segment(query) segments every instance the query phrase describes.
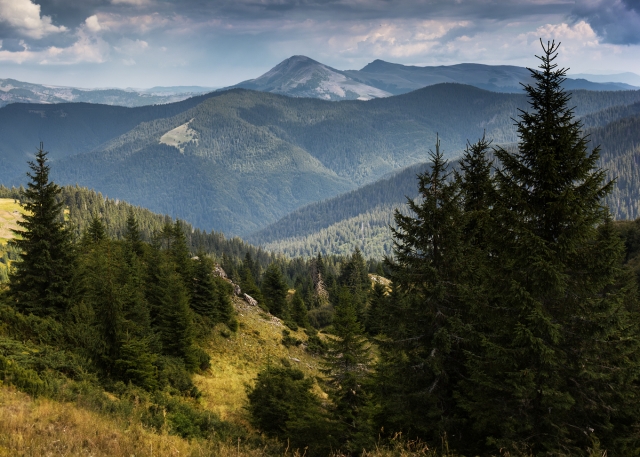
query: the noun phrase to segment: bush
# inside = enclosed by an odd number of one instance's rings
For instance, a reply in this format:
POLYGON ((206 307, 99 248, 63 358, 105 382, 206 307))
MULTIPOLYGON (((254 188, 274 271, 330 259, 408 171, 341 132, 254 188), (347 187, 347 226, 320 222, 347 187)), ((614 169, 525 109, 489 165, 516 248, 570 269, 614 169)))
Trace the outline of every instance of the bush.
POLYGON ((292 337, 290 331, 284 328, 282 332, 283 336, 282 343, 285 347, 295 346, 299 346, 302 342, 302 341, 294 337, 292 337))
POLYGON ((251 416, 251 424, 269 436, 290 444, 293 449, 307 449, 307 455, 329 455, 332 449, 336 449, 334 437, 330 434, 333 427, 321 407, 320 400, 312 393, 313 381, 305 377, 301 370, 285 367, 275 367, 269 366, 258 374, 255 385, 247 388, 249 402, 247 409, 251 416))
POLYGON ((333 320, 334 311, 332 305, 326 305, 319 308, 309 311, 308 314, 309 321, 312 326, 317 329, 323 328, 331 324, 333 320))

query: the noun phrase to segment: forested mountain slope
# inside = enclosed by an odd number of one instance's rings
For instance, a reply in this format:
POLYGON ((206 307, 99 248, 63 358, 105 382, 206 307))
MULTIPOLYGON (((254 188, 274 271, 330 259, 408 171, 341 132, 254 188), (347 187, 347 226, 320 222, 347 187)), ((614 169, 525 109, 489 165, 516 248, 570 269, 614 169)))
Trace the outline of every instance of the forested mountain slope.
MULTIPOLYGON (((404 211, 407 196, 414 199, 417 195, 417 174, 429 169, 430 164, 424 163, 406 169, 389 178, 385 178, 345 194, 301 208, 273 224, 248 236, 247 240, 270 251, 280 252, 290 256, 312 256, 331 253, 344 254, 360 248, 365 256, 379 258, 392 253, 392 243, 389 225, 394 225, 393 213, 396 208, 404 211)), ((612 192, 605 200, 616 220, 632 220, 640 216, 640 102, 629 106, 611 108, 585 117, 584 122, 587 126, 610 120, 604 127, 585 128, 585 133, 590 135, 591 146, 601 146, 599 166, 607 169, 609 178, 617 180, 612 192)), ((457 161, 451 161, 450 170, 457 169, 457 161)))
MULTIPOLYGON (((190 221, 197 227, 221 231, 228 235, 245 235, 260 229, 304 205, 331 197, 376 180, 389 172, 428 160, 427 152, 439 134, 444 152, 454 158, 465 146, 467 139, 480 137, 484 132, 498 144, 516 140, 512 118, 528 106, 523 95, 496 93, 458 84, 440 84, 399 96, 367 101, 346 101, 335 103, 314 99, 293 98, 241 89, 215 93, 175 104, 131 109, 91 105, 13 105, 0 109, 0 121, 4 143, 0 148, 0 156, 6 163, 0 181, 9 184, 24 181, 24 161, 41 139, 50 152, 53 179, 64 184, 78 184, 93 188, 113 198, 118 198, 190 221)), ((640 91, 600 92, 577 91, 572 94, 578 116, 640 101, 640 91)))
POLYGON ((132 108, 84 103, 38 104, 11 104, 0 109, 0 157, 3 165, 0 169, 0 183, 11 184, 17 180, 25 181, 25 162, 34 154, 39 142, 43 141, 53 160, 92 150, 107 141, 125 133, 141 123, 156 119, 174 116, 197 105, 210 96, 216 96, 212 94, 197 97, 171 104, 132 108))

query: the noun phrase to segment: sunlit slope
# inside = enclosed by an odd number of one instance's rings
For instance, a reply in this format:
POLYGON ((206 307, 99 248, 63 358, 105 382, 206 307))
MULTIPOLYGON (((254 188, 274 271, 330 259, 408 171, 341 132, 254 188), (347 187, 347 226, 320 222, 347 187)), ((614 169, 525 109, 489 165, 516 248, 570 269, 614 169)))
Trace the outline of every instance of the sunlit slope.
POLYGON ((21 220, 22 218, 23 209, 18 202, 13 199, 0 198, 0 245, 4 244, 10 239, 15 238, 12 229, 19 229, 17 222, 21 220))
POLYGON ((291 336, 301 341, 308 340, 303 330, 291 331, 278 319, 264 312, 259 308, 248 304, 236 297, 233 302, 238 313, 237 317, 240 324, 238 333, 229 335, 224 332, 216 331, 206 348, 211 357, 211 368, 204 374, 194 376, 195 385, 203 392, 202 402, 204 406, 219 414, 221 418, 241 423, 247 423, 247 413, 243 408, 246 404, 246 386, 251 383, 259 371, 268 365, 280 365, 283 361, 311 376, 319 376, 321 359, 305 350, 303 345, 286 347, 282 343, 284 329, 290 331, 291 336))

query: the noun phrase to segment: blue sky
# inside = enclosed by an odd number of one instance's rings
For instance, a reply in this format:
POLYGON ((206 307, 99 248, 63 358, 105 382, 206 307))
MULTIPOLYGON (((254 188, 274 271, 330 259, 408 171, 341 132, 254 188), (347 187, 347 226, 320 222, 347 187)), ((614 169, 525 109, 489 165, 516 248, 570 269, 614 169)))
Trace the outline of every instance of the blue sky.
POLYGON ((159 85, 197 85, 220 87, 258 76, 291 55, 305 55, 339 69, 359 69, 375 59, 414 65, 444 65, 466 62, 536 66, 535 54, 539 52, 538 38, 561 40, 561 63, 575 73, 612 73, 630 71, 640 74, 640 0, 581 0, 573 1, 529 0, 507 1, 471 0, 0 0, 0 78, 12 78, 32 82, 84 87, 149 87, 159 85))

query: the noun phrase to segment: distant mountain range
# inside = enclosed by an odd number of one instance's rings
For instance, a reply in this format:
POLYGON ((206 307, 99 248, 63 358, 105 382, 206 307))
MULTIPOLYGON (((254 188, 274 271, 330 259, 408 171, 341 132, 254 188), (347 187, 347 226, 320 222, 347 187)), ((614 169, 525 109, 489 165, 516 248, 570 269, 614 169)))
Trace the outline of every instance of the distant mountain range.
MULTIPOLYGON (((186 220, 201 228, 242 236, 259 230, 307 204, 327 199, 374 181, 395 170, 428 160, 428 153, 439 133, 443 149, 449 157, 456 157, 469 139, 473 141, 485 133, 497 143, 509 143, 517 140, 512 118, 528 106, 524 94, 496 93, 461 84, 445 83, 427 87, 410 93, 362 102, 354 100, 337 103, 311 98, 296 98, 242 89, 214 92, 175 103, 131 108, 82 103, 44 104, 12 104, 0 109, 0 184, 25 183, 26 164, 41 140, 50 154, 53 179, 62 184, 80 184, 117 198, 186 220)), ((590 116, 590 125, 598 126, 608 121, 609 116, 595 116, 599 112, 640 101, 640 91, 593 92, 574 90, 572 101, 577 116, 590 116)))
POLYGON ((76 102, 81 102, 132 107, 177 102, 201 93, 210 92, 215 89, 196 86, 156 87, 146 90, 124 89, 85 89, 44 85, 21 82, 13 79, 0 79, 0 107, 13 103, 41 103, 46 104, 76 102))
MULTIPOLYGON (((425 87, 442 83, 460 83, 495 92, 522 93, 521 83, 532 83, 530 73, 526 68, 514 66, 497 66, 468 63, 446 66, 409 66, 376 60, 359 70, 338 70, 307 57, 298 55, 288 58, 263 75, 221 90, 241 88, 274 93, 293 97, 314 98, 333 101, 346 100, 368 100, 403 94, 425 87)), ((0 79, 0 107, 13 103, 52 103, 83 102, 132 107, 177 102, 195 95, 211 92, 216 88, 197 86, 160 86, 147 89, 84 89, 27 83, 11 79, 0 79)), ((573 75, 564 83, 567 90, 615 91, 624 90, 635 90, 640 88, 640 77, 631 72, 613 75, 573 75)))
MULTIPOLYGON (((338 70, 304 56, 294 56, 287 59, 260 77, 239 83, 231 88, 243 88, 275 93, 295 97, 308 97, 329 100, 367 100, 401 94, 436 84, 445 83, 460 83, 495 92, 523 93, 521 83, 532 83, 530 72, 526 68, 514 66, 497 66, 467 63, 447 66, 408 66, 376 60, 360 70, 338 70)), ((621 82, 595 82, 585 79, 568 78, 564 85, 567 90, 577 90, 581 89, 597 91, 633 90, 638 88, 621 82)))
POLYGON ((599 75, 593 74, 569 74, 568 76, 573 79, 585 79, 589 81, 601 83, 615 82, 620 83, 628 84, 633 86, 640 87, 640 75, 630 72, 624 72, 626 73, 610 74, 603 74, 599 75))

